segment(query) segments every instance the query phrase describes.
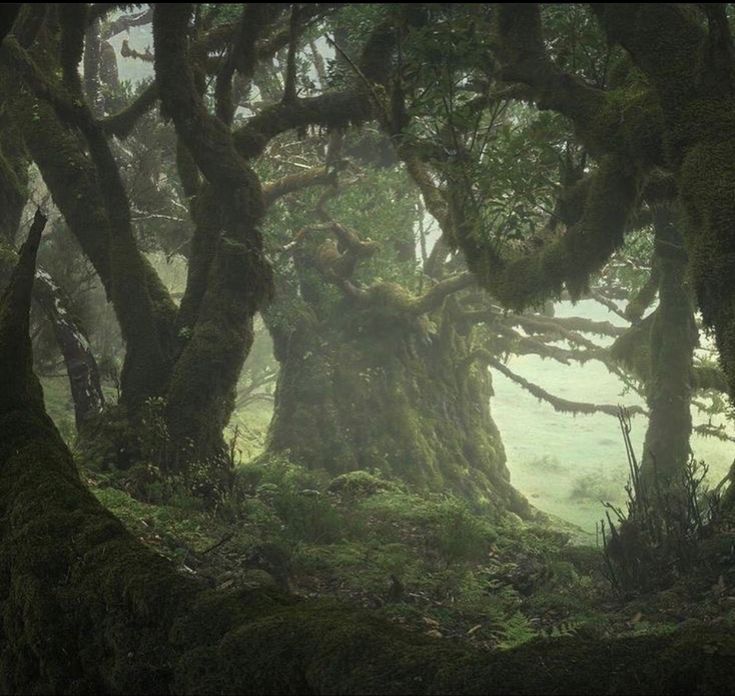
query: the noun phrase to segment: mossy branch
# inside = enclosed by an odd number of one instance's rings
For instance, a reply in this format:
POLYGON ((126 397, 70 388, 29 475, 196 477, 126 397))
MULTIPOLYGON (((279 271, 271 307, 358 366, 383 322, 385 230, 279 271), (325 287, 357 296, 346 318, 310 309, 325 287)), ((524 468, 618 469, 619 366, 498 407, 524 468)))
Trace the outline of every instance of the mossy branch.
POLYGON ((596 321, 580 317, 548 317, 537 315, 514 314, 509 316, 509 321, 520 326, 526 330, 534 332, 550 332, 568 340, 577 341, 579 337, 578 332, 589 333, 610 337, 622 335, 626 331, 626 327, 620 327, 606 321, 596 321))
POLYGON ((595 288, 590 288, 585 294, 591 299, 605 307, 614 314, 627 321, 632 321, 626 315, 625 311, 622 311, 614 300, 607 296, 607 294, 595 288))
POLYGON ((499 335, 492 338, 490 342, 495 353, 504 353, 516 355, 536 355, 544 359, 548 358, 565 365, 575 362, 583 364, 591 360, 599 360, 601 355, 598 351, 582 350, 571 350, 552 345, 548 345, 546 341, 533 337, 523 336, 509 327, 499 324, 494 327, 499 335))
POLYGON ((226 124, 231 124, 235 109, 232 99, 232 79, 236 69, 246 80, 250 80, 254 74, 259 56, 256 47, 258 40, 284 9, 279 4, 261 3, 249 3, 243 8, 234 39, 216 76, 215 89, 216 115, 226 124))
MULTIPOLYGON (((355 85, 341 91, 325 93, 319 96, 284 100, 267 107, 251 118, 233 134, 236 148, 241 156, 249 159, 259 156, 272 139, 283 132, 315 126, 336 130, 369 120, 375 114, 375 101, 373 97, 373 83, 384 84, 390 75, 390 61, 395 42, 395 32, 391 22, 378 25, 365 42, 358 66, 365 80, 357 79, 355 85)), ((304 9, 300 15, 302 21, 308 9, 304 9)))
POLYGON ((309 187, 332 183, 334 176, 334 172, 325 166, 311 168, 305 171, 285 176, 272 182, 266 183, 262 186, 264 203, 267 208, 274 203, 280 198, 291 193, 302 190, 309 187))
POLYGON ((87 7, 85 3, 62 3, 59 8, 59 21, 61 28, 61 34, 59 52, 64 84, 75 95, 82 95, 82 84, 77 65, 81 62, 84 49, 87 7))
POLYGON ((116 136, 120 138, 126 138, 131 132, 139 120, 154 107, 158 100, 158 88, 157 83, 153 82, 142 90, 140 94, 125 108, 117 113, 99 120, 99 124, 104 132, 107 134, 116 136))
POLYGON ((577 299, 588 289, 590 275, 600 270, 612 254, 622 245, 629 215, 637 200, 637 188, 635 178, 628 174, 617 160, 605 157, 591 179, 583 213, 579 221, 557 239, 546 244, 536 253, 514 259, 503 258, 496 249, 494 240, 474 222, 466 218, 461 201, 453 206, 454 226, 454 239, 463 251, 469 268, 477 275, 479 284, 486 289, 504 306, 519 311, 542 302, 549 297, 558 297, 565 285, 573 298, 577 299))
POLYGON ((574 75, 560 70, 551 60, 546 51, 539 8, 537 3, 500 3, 498 7, 495 23, 497 51, 501 64, 500 78, 512 82, 519 82, 531 88, 534 98, 540 109, 552 109, 570 118, 577 133, 589 152, 595 156, 614 154, 647 172, 652 166, 665 164, 662 136, 662 112, 653 94, 637 85, 629 90, 623 88, 610 92, 593 87, 574 75))
POLYGON ((476 279, 473 273, 465 272, 444 279, 433 286, 425 293, 421 296, 414 298, 410 304, 411 311, 416 314, 421 314, 429 312, 438 308, 449 295, 470 287, 476 283, 476 279))
POLYGON ((720 392, 724 394, 728 394, 728 385, 727 378, 723 370, 719 366, 702 364, 693 366, 692 371, 692 389, 695 391, 712 390, 720 392))
MULTIPOLYGON (((487 364, 497 370, 540 400, 547 402, 558 412, 576 414, 585 414, 602 413, 618 418, 619 409, 617 405, 582 402, 571 401, 554 395, 512 371, 496 357, 488 356, 487 364)), ((646 411, 638 406, 627 407, 630 414, 641 414, 646 415, 646 411)))

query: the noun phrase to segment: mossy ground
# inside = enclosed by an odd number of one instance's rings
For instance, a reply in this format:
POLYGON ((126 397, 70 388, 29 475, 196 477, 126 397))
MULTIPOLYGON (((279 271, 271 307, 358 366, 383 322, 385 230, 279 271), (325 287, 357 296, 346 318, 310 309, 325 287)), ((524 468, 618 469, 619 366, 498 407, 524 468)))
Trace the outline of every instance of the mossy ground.
MULTIPOLYGON (((439 639, 455 638, 489 649, 507 648, 541 637, 560 637, 576 634, 604 637, 669 632, 685 621, 735 624, 735 574, 727 539, 705 551, 710 563, 664 592, 625 598, 614 595, 606 578, 600 549, 583 544, 589 537, 558 521, 526 525, 515 516, 471 507, 455 496, 418 494, 376 472, 359 471, 333 478, 325 472, 307 471, 283 457, 260 458, 257 463, 244 463, 262 454, 268 415, 257 407, 237 416, 250 427, 237 429, 238 469, 237 491, 214 512, 205 509, 202 502, 171 484, 166 504, 161 504, 161 482, 132 481, 129 471, 118 474, 83 469, 90 490, 142 541, 175 562, 183 573, 202 577, 213 587, 255 587, 274 584, 306 598, 334 598, 366 608, 410 630, 439 639)), ((56 380, 45 380, 45 394, 50 413, 66 414, 65 385, 56 380)), ((68 437, 74 433, 70 420, 68 437)))
POLYGON ((707 551, 708 567, 661 593, 622 598, 615 595, 605 577, 601 552, 594 547, 573 545, 570 533, 551 526, 528 525, 514 516, 473 509, 454 496, 417 496, 401 485, 369 472, 357 472, 330 480, 279 459, 244 466, 239 471, 237 496, 216 513, 204 512, 196 501, 183 495, 168 506, 139 502, 102 475, 88 474, 87 480, 98 499, 118 516, 138 538, 178 564, 182 573, 203 577, 212 587, 236 589, 275 585, 306 598, 331 598, 369 609, 396 624, 435 639, 458 639, 489 650, 508 648, 536 639, 579 635, 599 638, 667 633, 686 621, 735 625, 735 577, 725 541, 707 551))
POLYGON ((732 681, 732 535, 714 537, 696 571, 662 593, 622 601, 612 596, 601 575, 598 551, 574 546, 553 524, 531 525, 498 510, 473 508, 451 496, 416 495, 395 482, 364 471, 332 479, 277 457, 240 467, 235 494, 208 513, 183 492, 164 505, 143 502, 128 495, 124 476, 83 467, 85 482, 145 545, 141 547, 79 484, 63 445, 42 418, 6 419, 6 431, 15 435, 5 443, 8 518, 25 536, 44 531, 43 567, 19 534, 8 538, 12 591, 9 613, 28 606, 28 597, 44 611, 12 634, 3 674, 8 692, 220 693, 592 693, 605 681, 607 693, 730 693, 732 681), (67 666, 67 645, 86 645, 81 663, 67 666), (89 627, 100 623, 104 639, 90 641, 89 627), (38 641, 41 635, 63 636, 63 643, 38 641), (27 464, 43 460, 44 469, 27 464))

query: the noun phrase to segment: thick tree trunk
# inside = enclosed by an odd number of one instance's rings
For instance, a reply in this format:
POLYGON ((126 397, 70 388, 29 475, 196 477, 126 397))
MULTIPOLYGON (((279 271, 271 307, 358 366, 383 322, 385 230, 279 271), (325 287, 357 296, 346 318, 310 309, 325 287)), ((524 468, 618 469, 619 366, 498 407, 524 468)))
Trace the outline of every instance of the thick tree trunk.
MULTIPOLYGON (((713 329, 722 367, 727 378, 731 398, 735 396, 735 284, 731 275, 735 258, 735 200, 731 194, 735 185, 735 61, 727 19, 721 6, 702 6, 708 15, 707 24, 688 5, 672 3, 599 4, 593 5, 610 40, 618 42, 630 53, 636 64, 645 74, 655 92, 663 113, 663 140, 669 165, 676 175, 680 201, 687 216, 686 241, 694 287, 705 325, 713 329)), ((728 498, 735 501, 734 480, 728 498)))
POLYGON ((384 693, 585 694, 603 691, 609 694, 730 694, 735 680, 732 633, 725 627, 689 627, 670 634, 600 641, 578 638, 537 641, 508 652, 475 652, 450 641, 411 635, 359 611, 350 610, 331 603, 302 601, 275 592, 207 590, 176 572, 167 561, 139 543, 83 486, 69 453, 43 409, 40 386, 33 375, 28 320, 34 258, 41 232, 37 226, 0 305, 0 650, 0 688, 4 693, 223 694, 264 693, 384 693))
POLYGON ((206 179, 196 206, 209 213, 205 221, 199 214, 192 249, 198 257, 191 260, 190 282, 183 305, 186 328, 191 336, 175 365, 167 391, 166 421, 174 439, 192 438, 197 456, 208 457, 221 446, 223 429, 230 417, 234 404, 234 391, 244 360, 253 342, 253 317, 270 295, 272 283, 270 265, 265 257, 260 227, 265 210, 259 178, 250 164, 237 153, 231 133, 226 124, 208 113, 193 73, 186 37, 188 24, 193 7, 189 5, 159 4, 154 9, 155 71, 163 107, 173 120, 179 138, 206 179))
POLYGON ((435 313, 433 323, 424 317, 390 312, 386 306, 351 307, 346 299, 343 309, 321 324, 305 322, 285 340, 276 334, 276 348, 280 366, 274 413, 269 435, 269 451, 287 451, 297 461, 313 469, 324 469, 334 476, 351 471, 376 469, 422 490, 440 492, 449 490, 477 501, 487 500, 526 516, 530 510, 527 501, 510 485, 503 444, 490 412, 492 388, 488 370, 470 358, 468 339, 455 330, 448 311, 435 313))
MULTIPOLYGON (((205 270, 193 321, 185 326, 177 325, 177 309, 158 275, 136 246, 126 194, 106 137, 79 95, 82 106, 72 112, 65 104, 63 95, 47 98, 54 89, 17 41, 4 56, 7 77, 25 88, 10 90, 15 121, 22 124, 23 138, 54 199, 83 250, 93 264, 114 307, 127 349, 121 377, 121 401, 125 408, 119 414, 132 426, 126 451, 136 451, 136 431, 143 427, 140 415, 158 407, 152 398, 163 399, 162 417, 168 432, 167 455, 159 464, 162 470, 187 476, 194 467, 217 487, 232 472, 222 456, 224 449, 222 431, 231 414, 237 377, 252 339, 252 317, 268 288, 268 268, 263 256, 257 224, 263 212, 258 180, 248 170, 240 178, 223 174, 218 202, 226 201, 224 238, 215 238, 213 257, 205 270)), ((38 46, 53 47, 58 29, 50 15, 38 46)), ((39 50, 33 55, 45 68, 53 53, 39 50)))
MULTIPOLYGON (((161 463, 161 468, 186 474, 190 462, 217 462, 223 449, 222 430, 231 413, 235 384, 252 336, 253 303, 259 302, 259 274, 253 273, 253 256, 240 239, 220 244, 205 280, 209 281, 199 298, 202 311, 187 331, 178 332, 176 307, 152 267, 136 246, 127 198, 105 136, 85 106, 70 115, 52 98, 46 104, 46 94, 50 89, 21 48, 15 45, 8 72, 28 82, 29 90, 14 94, 14 114, 23 126, 24 139, 66 221, 95 268, 114 306, 127 349, 121 377, 121 399, 132 425, 140 424, 138 419, 152 397, 162 397, 166 403, 164 415, 174 455, 161 463)), ((227 218, 235 225, 249 226, 248 197, 240 196, 227 218)), ((53 47, 57 29, 49 17, 43 41, 53 47)), ((252 214, 260 216, 260 190, 255 188, 252 214)), ((41 52, 35 58, 44 64, 50 59, 41 52)))

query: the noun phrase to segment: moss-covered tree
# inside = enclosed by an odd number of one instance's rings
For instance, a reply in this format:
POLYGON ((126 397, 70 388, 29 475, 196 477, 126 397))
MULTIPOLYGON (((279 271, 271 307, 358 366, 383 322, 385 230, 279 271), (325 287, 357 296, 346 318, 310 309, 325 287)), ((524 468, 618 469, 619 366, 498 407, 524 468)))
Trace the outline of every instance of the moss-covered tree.
POLYGON ((519 376, 506 363, 507 355, 534 354, 564 363, 600 360, 617 375, 622 372, 610 355, 582 333, 619 336, 626 328, 575 317, 564 319, 540 312, 505 313, 485 294, 477 290, 460 257, 448 253, 444 239, 432 240, 433 247, 419 261, 416 254, 428 244, 421 226, 428 220, 403 166, 396 160, 379 168, 343 158, 357 146, 349 138, 341 147, 341 158, 332 149, 327 157, 345 169, 323 193, 285 199, 268 235, 276 260, 277 298, 265 314, 280 369, 268 445, 271 453, 288 452, 296 461, 334 476, 359 469, 376 469, 426 491, 452 490, 477 501, 489 500, 527 516, 528 505, 509 485, 501 437, 491 418, 491 367, 563 412, 617 414, 615 405, 576 402, 559 398, 519 376), (290 237, 283 228, 285 223, 296 230, 290 237), (561 339, 568 347, 553 344, 561 339))
POLYGON ((463 319, 463 310, 451 296, 473 284, 471 274, 441 270, 445 277, 431 278, 422 292, 415 257, 415 197, 403 173, 394 169, 370 172, 365 181, 338 190, 336 183, 319 198, 315 211, 298 212, 293 201, 285 210, 293 226, 299 218, 307 222, 285 246, 276 267, 279 295, 266 315, 280 368, 275 396, 275 411, 268 438, 270 452, 288 452, 296 461, 334 476, 350 471, 376 469, 424 490, 451 490, 527 514, 527 503, 510 487, 502 441, 488 409, 492 390, 486 366, 472 359, 475 338, 463 319), (357 230, 369 226, 369 236, 357 230))

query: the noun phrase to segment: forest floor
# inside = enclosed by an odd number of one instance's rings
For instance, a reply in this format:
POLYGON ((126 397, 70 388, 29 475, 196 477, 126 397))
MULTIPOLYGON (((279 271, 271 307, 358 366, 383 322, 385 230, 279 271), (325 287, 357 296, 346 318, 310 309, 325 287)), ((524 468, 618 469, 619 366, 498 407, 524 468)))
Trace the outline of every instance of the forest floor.
MULTIPOLYGON (((486 649, 509 648, 537 638, 554 639, 570 635, 604 637, 669 632, 684 622, 735 624, 735 528, 703 544, 696 564, 653 591, 621 593, 613 587, 601 548, 589 544, 590 536, 569 523, 545 517, 534 523, 522 522, 517 516, 471 506, 452 495, 419 495, 372 472, 354 472, 334 479, 301 469, 284 458, 262 458, 238 466, 236 491, 211 512, 174 481, 149 481, 141 464, 126 472, 102 471, 96 466, 83 466, 82 473, 93 493, 142 541, 170 559, 183 574, 195 575, 213 587, 277 585, 303 597, 328 597, 374 610, 377 614, 412 631, 439 639, 455 638, 486 649)), ((244 461, 259 452, 264 424, 256 421, 256 430, 239 429, 244 461)))
POLYGON ((685 621, 735 624, 735 533, 704 546, 698 563, 660 590, 622 596, 611 587, 601 549, 575 544, 575 535, 552 521, 528 525, 515 516, 475 510, 452 496, 420 496, 367 472, 354 472, 326 482, 281 459, 241 467, 236 500, 226 502, 216 513, 205 512, 193 498, 174 495, 166 504, 143 501, 130 495, 131 480, 124 476, 87 472, 89 486, 105 506, 112 510, 138 538, 172 560, 183 573, 197 575, 213 587, 277 585, 303 597, 329 597, 367 608, 407 628, 436 638, 458 638, 487 649, 509 648, 538 637, 553 638, 569 635, 604 637, 670 631, 685 621))

